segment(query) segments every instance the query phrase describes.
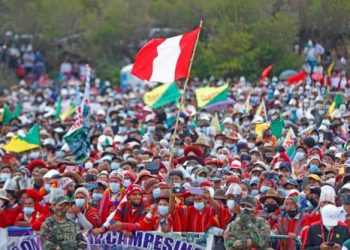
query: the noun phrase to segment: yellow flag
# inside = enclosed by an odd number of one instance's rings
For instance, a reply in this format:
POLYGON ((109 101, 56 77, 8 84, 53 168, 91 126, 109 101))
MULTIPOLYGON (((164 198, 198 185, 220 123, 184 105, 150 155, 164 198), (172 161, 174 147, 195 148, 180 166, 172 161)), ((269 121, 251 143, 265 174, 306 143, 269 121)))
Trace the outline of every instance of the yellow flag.
POLYGON ((219 120, 218 115, 216 112, 215 115, 212 119, 211 124, 211 126, 215 128, 216 132, 221 132, 221 128, 219 120))
POLYGON ((263 131, 264 130, 270 127, 270 124, 268 123, 262 123, 260 124, 256 124, 255 129, 256 134, 257 132, 258 137, 262 137, 263 131))
POLYGON ((333 111, 334 112, 336 105, 336 104, 334 101, 329 108, 328 110, 328 114, 332 115, 333 111))
POLYGON ((327 71, 328 76, 331 76, 334 65, 334 63, 331 63, 328 68, 327 71))
POLYGON ((227 100, 228 88, 228 82, 220 87, 205 87, 196 89, 195 91, 197 102, 198 108, 202 108, 209 105, 222 101, 226 101, 227 100))
POLYGON ((250 99, 251 95, 250 92, 243 107, 243 113, 245 114, 249 114, 249 113, 252 108, 250 104, 250 99))

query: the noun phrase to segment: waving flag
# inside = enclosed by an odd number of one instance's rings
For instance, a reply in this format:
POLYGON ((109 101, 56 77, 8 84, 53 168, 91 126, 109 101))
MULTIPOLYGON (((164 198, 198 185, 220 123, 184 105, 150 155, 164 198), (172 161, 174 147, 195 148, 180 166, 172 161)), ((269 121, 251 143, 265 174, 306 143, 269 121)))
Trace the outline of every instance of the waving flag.
POLYGON ((180 91, 178 89, 176 84, 175 83, 172 83, 168 84, 164 84, 160 86, 153 89, 152 91, 145 93, 144 98, 144 100, 145 104, 155 109, 163 106, 167 104, 172 102, 176 102, 177 100, 181 95, 180 91))
POLYGON ((306 73, 303 71, 301 71, 301 72, 292 76, 287 79, 289 84, 291 85, 297 83, 301 81, 304 81, 306 78, 306 73))
POLYGON ((332 114, 337 107, 338 109, 340 105, 344 103, 344 99, 342 95, 338 94, 335 97, 333 102, 329 108, 328 112, 331 116, 332 114))
POLYGON ((23 136, 17 136, 12 138, 7 144, 3 146, 3 149, 7 151, 18 153, 24 152, 33 149, 38 148, 40 145, 40 129, 38 124, 35 124, 28 132, 26 136, 22 137, 23 136))
POLYGON ((195 90, 198 108, 202 109, 203 108, 209 105, 223 101, 227 101, 228 91, 228 85, 227 83, 220 87, 209 87, 199 88, 195 90))
POLYGON ((261 75, 261 79, 265 79, 271 72, 274 66, 274 64, 269 65, 267 68, 264 69, 261 75))
POLYGON ((295 142, 296 137, 292 128, 290 128, 285 138, 283 143, 283 147, 284 147, 287 153, 287 156, 291 159, 295 152, 296 151, 295 142))
POLYGON ((90 153, 89 126, 90 128, 89 121, 89 107, 90 85, 90 79, 91 69, 87 64, 86 76, 86 80, 85 87, 84 96, 81 102, 80 106, 77 107, 76 112, 76 118, 74 123, 63 139, 68 145, 70 150, 74 155, 77 162, 82 162, 89 157, 90 153))
POLYGON ((131 74, 143 80, 169 83, 179 79, 189 77, 189 67, 193 50, 197 40, 201 28, 200 27, 190 32, 177 36, 169 38, 161 38, 153 39, 146 44, 138 53, 135 60, 131 74))
POLYGON ((263 99, 255 113, 254 119, 257 119, 258 117, 262 117, 264 122, 268 121, 267 120, 267 115, 266 108, 264 100, 263 99))
POLYGON ((243 107, 243 113, 245 114, 249 114, 251 109, 252 109, 251 104, 250 106, 250 101, 251 95, 250 92, 243 107))

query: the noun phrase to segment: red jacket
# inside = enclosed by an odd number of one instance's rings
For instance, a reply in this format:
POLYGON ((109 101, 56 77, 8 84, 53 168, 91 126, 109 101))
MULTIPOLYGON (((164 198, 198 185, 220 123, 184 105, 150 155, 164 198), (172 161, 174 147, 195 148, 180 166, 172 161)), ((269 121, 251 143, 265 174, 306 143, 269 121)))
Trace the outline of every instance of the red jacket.
POLYGON ((230 221, 232 216, 229 211, 229 208, 222 206, 220 206, 220 209, 218 213, 217 212, 217 217, 219 221, 221 230, 222 229, 226 229, 227 226, 230 221))
MULTIPOLYGON (((27 219, 29 219, 30 225, 34 231, 39 231, 43 222, 49 217, 50 217, 50 214, 40 212, 39 209, 35 208, 35 210, 31 217, 27 219)), ((27 220, 24 213, 22 212, 18 214, 15 220, 14 226, 17 226, 19 221, 25 221, 27 220)))
POLYGON ((199 212, 198 210, 191 206, 186 206, 185 209, 177 207, 179 214, 180 218, 185 218, 183 219, 187 221, 187 224, 185 232, 205 232, 211 227, 220 227, 220 224, 212 208, 208 207, 205 207, 202 212, 199 212))
POLYGON ((140 226, 139 223, 142 219, 143 220, 149 209, 150 208, 145 205, 145 203, 141 203, 141 205, 137 208, 133 208, 129 200, 125 202, 121 203, 119 207, 117 209, 112 221, 111 220, 111 225, 118 221, 123 222, 123 229, 130 231, 134 231, 138 230, 140 226))
POLYGON ((6 209, 1 209, 0 212, 0 227, 5 228, 11 226, 13 226, 15 221, 16 216, 18 213, 17 209, 15 208, 10 208, 6 209))
POLYGON ((167 225, 170 227, 172 232, 183 232, 185 228, 185 221, 188 221, 179 215, 185 213, 179 213, 177 209, 174 212, 164 217, 160 215, 157 213, 154 214, 151 219, 147 218, 147 216, 144 217, 142 221, 140 221, 140 230, 145 231, 157 231, 161 222, 161 221, 165 220, 167 225))
POLYGON ((94 228, 100 227, 102 224, 102 223, 98 214, 98 210, 93 207, 89 205, 82 211, 82 212, 88 221, 92 224, 94 228))
POLYGON ((112 200, 110 199, 111 195, 110 189, 106 189, 100 202, 98 208, 98 214, 102 222, 104 223, 109 215, 111 213, 115 210, 121 201, 124 195, 124 188, 122 188, 119 193, 114 200, 112 200))

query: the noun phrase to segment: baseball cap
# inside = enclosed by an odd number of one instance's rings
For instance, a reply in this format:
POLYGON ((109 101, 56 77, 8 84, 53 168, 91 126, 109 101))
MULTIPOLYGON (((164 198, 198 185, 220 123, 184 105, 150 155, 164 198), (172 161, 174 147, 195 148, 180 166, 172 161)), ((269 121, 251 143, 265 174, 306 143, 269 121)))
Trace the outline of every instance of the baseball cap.
POLYGON ((57 196, 56 198, 55 196, 52 202, 52 204, 56 204, 60 205, 58 204, 68 203, 68 201, 66 197, 64 196, 57 196))
POLYGON ((256 204, 256 201, 254 197, 249 195, 246 196, 241 199, 240 205, 244 205, 243 204, 252 207, 250 208, 255 208, 256 204))
POLYGON ((338 220, 339 214, 337 207, 331 204, 329 204, 320 209, 321 214, 322 222, 324 226, 334 227, 335 226, 338 224, 338 220))

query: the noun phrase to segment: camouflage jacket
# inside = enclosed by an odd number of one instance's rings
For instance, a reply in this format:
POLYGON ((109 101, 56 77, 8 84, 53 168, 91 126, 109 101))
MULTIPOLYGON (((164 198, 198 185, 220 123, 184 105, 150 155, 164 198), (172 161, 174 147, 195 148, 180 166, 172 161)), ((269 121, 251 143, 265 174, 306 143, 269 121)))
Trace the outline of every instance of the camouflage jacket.
POLYGON ((43 249, 48 250, 83 250, 87 249, 87 242, 85 238, 82 234, 76 223, 69 219, 61 223, 57 222, 53 217, 49 217, 42 225, 40 234, 42 243, 43 245, 43 249))
MULTIPOLYGON (((264 249, 264 250, 268 249, 269 238, 270 234, 270 227, 268 222, 264 219, 260 217, 257 217, 253 220, 248 221, 243 223, 239 216, 238 219, 230 223, 227 227, 225 233, 226 234, 225 241, 225 249, 242 249, 240 248, 235 248, 233 243, 237 240, 246 240, 251 239, 254 248, 259 249, 264 249)), ((251 249, 250 247, 245 249, 251 249)))

